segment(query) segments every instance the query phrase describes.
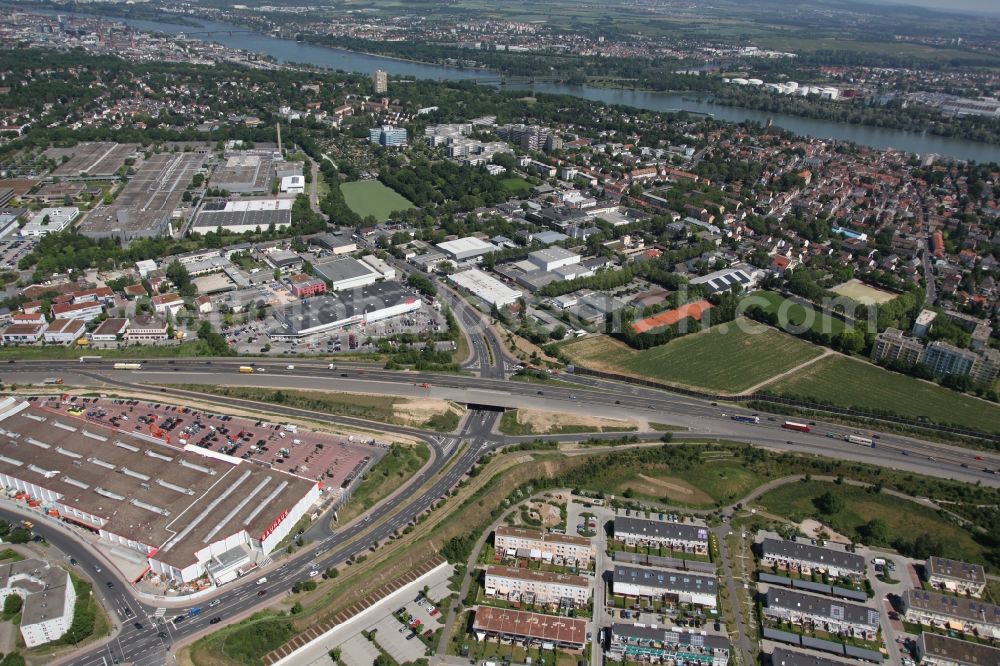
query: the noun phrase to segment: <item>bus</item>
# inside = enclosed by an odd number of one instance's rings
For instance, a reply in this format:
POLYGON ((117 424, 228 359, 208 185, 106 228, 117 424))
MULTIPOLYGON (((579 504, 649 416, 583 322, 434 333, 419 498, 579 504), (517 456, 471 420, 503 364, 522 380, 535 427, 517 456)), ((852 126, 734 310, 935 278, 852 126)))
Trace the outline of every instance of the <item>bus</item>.
POLYGON ((755 424, 759 424, 760 420, 759 416, 735 415, 732 416, 732 420, 744 423, 755 424))
POLYGON ((849 442, 855 444, 872 448, 876 447, 873 439, 859 436, 851 434, 844 436, 844 440, 849 442))
POLYGON ((239 368, 239 372, 245 374, 250 374, 254 373, 254 368, 250 366, 240 366, 239 368))
POLYGON ((102 356, 96 355, 91 355, 89 356, 80 356, 79 359, 80 363, 95 362, 99 362, 102 360, 102 356))
POLYGON ((119 370, 140 370, 142 366, 142 363, 132 362, 118 362, 113 364, 114 369, 119 370))

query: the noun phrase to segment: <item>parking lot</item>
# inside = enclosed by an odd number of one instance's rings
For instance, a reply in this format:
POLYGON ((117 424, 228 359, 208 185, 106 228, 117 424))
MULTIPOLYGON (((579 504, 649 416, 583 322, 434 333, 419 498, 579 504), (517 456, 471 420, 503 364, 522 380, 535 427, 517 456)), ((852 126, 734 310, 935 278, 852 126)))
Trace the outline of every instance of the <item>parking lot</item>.
POLYGON ((19 261, 32 250, 36 243, 35 239, 24 239, 16 237, 10 237, 0 240, 0 268, 12 270, 16 269, 19 261))
POLYGON ((339 437, 331 434, 302 430, 293 425, 273 423, 200 411, 192 408, 144 401, 119 399, 51 396, 43 402, 46 408, 133 434, 155 437, 168 445, 180 448, 191 445, 243 459, 250 460, 312 480, 320 481, 331 490, 345 488, 384 454, 386 444, 373 440, 361 441, 353 437, 339 437))

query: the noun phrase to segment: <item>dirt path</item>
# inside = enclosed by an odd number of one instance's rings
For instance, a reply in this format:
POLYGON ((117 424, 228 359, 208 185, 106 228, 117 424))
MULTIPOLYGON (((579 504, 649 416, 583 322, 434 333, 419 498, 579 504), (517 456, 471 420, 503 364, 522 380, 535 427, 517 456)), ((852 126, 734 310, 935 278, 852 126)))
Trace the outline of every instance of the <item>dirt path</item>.
POLYGON ((741 393, 745 395, 755 393, 758 389, 777 381, 802 369, 828 356, 835 354, 834 351, 828 348, 824 348, 821 354, 796 366, 771 377, 765 380, 745 389, 741 393))

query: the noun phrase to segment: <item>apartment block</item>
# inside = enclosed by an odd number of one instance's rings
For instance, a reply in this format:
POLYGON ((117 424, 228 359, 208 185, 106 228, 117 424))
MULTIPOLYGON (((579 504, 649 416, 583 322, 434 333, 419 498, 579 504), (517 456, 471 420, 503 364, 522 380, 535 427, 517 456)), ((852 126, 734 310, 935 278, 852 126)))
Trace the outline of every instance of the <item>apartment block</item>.
POLYGON ((721 636, 691 632, 676 628, 658 627, 616 623, 610 627, 610 637, 607 655, 611 660, 623 662, 643 662, 675 665, 728 666, 731 649, 730 642, 721 636))
POLYGON ((614 539, 623 542, 627 545, 659 545, 691 553, 708 554, 709 531, 706 527, 693 524, 668 522, 629 517, 616 516, 614 520, 614 539))
POLYGON ((583 576, 563 574, 499 566, 487 566, 485 574, 485 592, 487 596, 517 602, 532 604, 557 604, 561 606, 583 608, 588 606, 592 595, 590 579, 583 576))
POLYGON ((511 557, 526 557, 532 559, 551 560, 554 556, 586 563, 594 560, 596 555, 595 547, 590 539, 569 535, 547 533, 536 530, 500 525, 494 531, 494 544, 496 552, 511 557))
POLYGON ((866 569, 864 557, 853 553, 821 547, 801 542, 770 538, 765 538, 760 545, 761 563, 766 566, 776 566, 780 569, 810 575, 812 571, 822 572, 834 577, 848 576, 853 577, 863 577, 866 569))
POLYGON ((866 640, 875 640, 879 631, 879 611, 870 607, 844 602, 840 600, 778 588, 771 588, 763 595, 764 617, 808 628, 812 627, 834 634, 842 634, 866 640))
POLYGON ((990 636, 1000 635, 1000 606, 984 603, 977 600, 957 597, 939 592, 931 592, 920 590, 905 590, 901 600, 901 612, 907 622, 938 627, 964 632, 975 632, 981 635, 990 636))
POLYGON ((910 365, 914 365, 922 361, 924 350, 924 343, 919 339, 905 336, 902 330, 895 328, 888 328, 876 337, 872 351, 872 359, 876 361, 901 362, 910 365))
POLYGON ((613 572, 613 591, 615 595, 639 598, 647 598, 675 603, 691 604, 714 609, 717 605, 718 587, 716 577, 693 574, 689 572, 673 571, 616 565, 613 572))

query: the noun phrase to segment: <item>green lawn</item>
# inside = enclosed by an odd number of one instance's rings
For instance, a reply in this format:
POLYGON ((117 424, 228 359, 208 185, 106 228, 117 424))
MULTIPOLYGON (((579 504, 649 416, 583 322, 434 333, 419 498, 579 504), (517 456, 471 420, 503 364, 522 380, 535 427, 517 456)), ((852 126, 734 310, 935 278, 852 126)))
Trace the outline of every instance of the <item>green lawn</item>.
POLYGON ((779 326, 783 329, 798 333, 803 330, 803 324, 808 323, 808 328, 818 333, 825 333, 832 336, 837 336, 844 330, 845 324, 840 320, 824 314, 813 308, 808 309, 802 305, 794 302, 775 292, 763 291, 752 294, 748 299, 755 303, 759 297, 765 300, 766 304, 759 304, 768 312, 776 313, 779 317, 779 326))
POLYGON ((430 456, 430 450, 426 444, 422 444, 412 447, 393 444, 389 451, 366 475, 353 492, 349 501, 338 513, 339 524, 345 524, 370 508, 400 487, 424 465, 430 456))
POLYGON ((733 323, 720 325, 703 332, 689 335, 652 349, 637 351, 608 337, 589 337, 564 344, 561 348, 569 358, 584 367, 661 380, 670 383, 726 392, 739 392, 822 354, 820 348, 788 334, 744 320, 740 327, 733 323))
POLYGON ((510 177, 501 180, 501 184, 508 193, 512 196, 525 196, 529 194, 532 188, 532 184, 520 177, 510 177))
POLYGON ((344 182, 341 187, 346 203, 352 210, 363 218, 372 215, 380 222, 388 220, 392 212, 405 210, 413 208, 413 204, 407 199, 377 180, 344 182))
POLYGON ((907 418, 926 418, 935 422, 991 431, 1000 431, 1000 406, 955 392, 905 375, 888 371, 865 361, 847 358, 838 355, 825 358, 764 388, 772 392, 866 410, 885 410, 907 418))
POLYGON ((931 509, 884 493, 873 493, 863 488, 826 482, 811 481, 786 485, 766 493, 756 501, 769 512, 798 522, 805 518, 814 517, 837 532, 849 536, 855 535, 858 528, 873 519, 881 519, 885 524, 888 537, 884 545, 896 545, 902 542, 910 543, 923 534, 930 535, 939 542, 935 547, 943 549, 936 554, 965 561, 984 562, 984 551, 970 533, 931 509), (840 500, 841 509, 830 515, 821 514, 813 501, 828 491, 840 500))

